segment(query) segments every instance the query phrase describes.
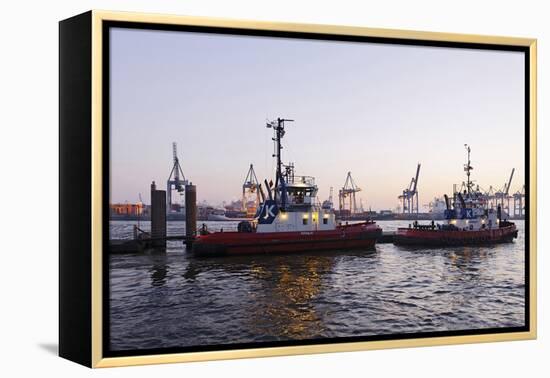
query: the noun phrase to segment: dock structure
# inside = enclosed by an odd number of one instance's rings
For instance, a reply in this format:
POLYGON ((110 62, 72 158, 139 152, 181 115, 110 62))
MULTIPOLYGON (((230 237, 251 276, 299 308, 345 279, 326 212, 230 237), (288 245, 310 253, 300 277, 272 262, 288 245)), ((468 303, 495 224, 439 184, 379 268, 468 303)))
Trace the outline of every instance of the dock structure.
POLYGON ((166 217, 166 191, 162 190, 157 190, 154 180, 151 185, 151 236, 153 247, 165 247, 166 245, 167 228, 166 217))
POLYGON ((196 193, 196 186, 191 183, 185 186, 185 205, 186 221, 185 234, 188 240, 187 247, 190 247, 192 239, 196 236, 197 231, 196 222, 197 216, 196 193))

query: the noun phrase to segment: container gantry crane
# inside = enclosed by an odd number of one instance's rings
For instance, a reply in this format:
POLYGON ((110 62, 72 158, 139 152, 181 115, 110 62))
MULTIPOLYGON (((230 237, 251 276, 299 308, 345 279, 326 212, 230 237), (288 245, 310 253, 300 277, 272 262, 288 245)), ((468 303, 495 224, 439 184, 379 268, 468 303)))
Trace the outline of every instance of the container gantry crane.
POLYGON ((514 212, 514 217, 519 217, 521 218, 525 216, 525 185, 523 185, 521 190, 519 190, 515 193, 513 194, 514 212))
POLYGON ((357 186, 354 181, 351 175, 351 172, 348 172, 346 179, 345 184, 341 190, 340 188, 339 195, 339 211, 346 210, 346 205, 349 199, 349 210, 351 214, 357 213, 357 209, 356 198, 355 194, 363 189, 357 186))
POLYGON ((260 203, 260 184, 254 171, 253 164, 250 164, 250 166, 242 187, 242 202, 241 211, 247 211, 247 205, 251 200, 255 202, 255 207, 258 208, 260 203))
POLYGON ((185 191, 185 187, 188 183, 185 177, 177 155, 177 145, 174 141, 172 145, 173 155, 173 165, 169 177, 167 181, 167 210, 168 212, 172 210, 173 203, 172 196, 172 191, 177 191, 182 197, 185 191))
POLYGON ((506 211, 507 214, 510 214, 510 199, 512 198, 509 194, 510 189, 515 170, 515 168, 513 168, 510 175, 508 182, 504 184, 504 187, 500 190, 495 193, 495 198, 497 206, 500 205, 502 209, 506 211))
POLYGON ((416 171, 416 176, 412 177, 408 187, 403 190, 402 194, 398 196, 398 198, 402 205, 402 211, 404 214, 407 213, 409 214, 414 213, 418 214, 419 210, 418 189, 418 182, 421 165, 422 164, 418 163, 416 171))

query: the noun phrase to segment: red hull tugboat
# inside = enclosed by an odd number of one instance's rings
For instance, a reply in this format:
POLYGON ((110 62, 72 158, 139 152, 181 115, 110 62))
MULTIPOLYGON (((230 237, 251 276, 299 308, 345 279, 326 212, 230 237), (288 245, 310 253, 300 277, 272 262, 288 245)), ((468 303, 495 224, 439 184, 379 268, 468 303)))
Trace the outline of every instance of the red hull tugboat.
POLYGON ((454 193, 452 201, 447 195, 444 196, 446 205, 445 216, 445 223, 421 225, 416 222, 408 228, 399 228, 394 238, 394 244, 401 245, 430 246, 439 247, 452 246, 483 245, 510 242, 517 237, 518 232, 514 223, 502 218, 502 212, 500 204, 496 210, 488 207, 488 203, 484 195, 479 190, 475 190, 473 183, 470 179, 470 173, 473 168, 470 164, 470 147, 466 145, 468 156, 468 162, 464 168, 468 177, 464 192, 459 191, 454 193))
POLYGON ((313 176, 295 176, 293 164, 283 165, 281 161, 281 140, 285 133, 285 123, 293 120, 278 119, 269 123, 266 127, 274 129, 275 155, 277 162, 275 184, 264 181, 265 189, 260 185, 259 190, 262 202, 256 217, 251 221, 243 221, 238 224, 238 232, 220 232, 210 233, 204 226, 192 244, 191 251, 198 256, 213 256, 239 254, 264 254, 349 249, 372 249, 383 231, 372 221, 348 225, 336 224, 333 207, 319 205, 316 197, 318 189, 313 176))

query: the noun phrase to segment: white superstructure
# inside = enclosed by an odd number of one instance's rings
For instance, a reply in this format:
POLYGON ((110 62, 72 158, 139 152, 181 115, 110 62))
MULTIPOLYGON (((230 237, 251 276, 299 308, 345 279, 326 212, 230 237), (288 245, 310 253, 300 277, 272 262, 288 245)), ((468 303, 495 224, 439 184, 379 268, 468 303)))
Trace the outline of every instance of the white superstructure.
POLYGON ((333 209, 324 208, 319 205, 317 199, 317 194, 318 190, 313 177, 305 176, 294 176, 293 171, 292 174, 286 175, 282 183, 277 190, 280 198, 286 195, 284 209, 274 201, 265 201, 262 205, 259 215, 255 221, 256 227, 256 232, 282 232, 305 231, 334 230, 336 227, 335 215, 333 209))

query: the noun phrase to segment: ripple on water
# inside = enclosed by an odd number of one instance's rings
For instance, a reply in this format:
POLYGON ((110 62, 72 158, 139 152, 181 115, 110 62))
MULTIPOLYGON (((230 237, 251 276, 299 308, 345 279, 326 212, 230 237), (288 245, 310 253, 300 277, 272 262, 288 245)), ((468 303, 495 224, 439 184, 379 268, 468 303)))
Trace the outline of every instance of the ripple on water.
MULTIPOLYGON (((521 235, 515 243, 482 248, 406 249, 387 244, 378 245, 375 251, 340 251, 280 256, 261 256, 203 259, 193 259, 184 253, 180 243, 168 242, 167 254, 121 255, 110 257, 110 311, 111 349, 116 350, 293 340, 329 337, 343 337, 520 326, 524 324, 525 288, 523 222, 517 222, 521 235)), ((111 231, 114 236, 129 237, 133 222, 112 222, 111 231)), ((176 233, 182 222, 169 223, 170 232, 176 233)), ((396 227, 398 222, 378 222, 384 227, 396 227)))

